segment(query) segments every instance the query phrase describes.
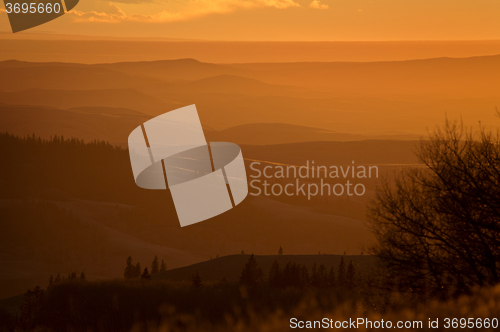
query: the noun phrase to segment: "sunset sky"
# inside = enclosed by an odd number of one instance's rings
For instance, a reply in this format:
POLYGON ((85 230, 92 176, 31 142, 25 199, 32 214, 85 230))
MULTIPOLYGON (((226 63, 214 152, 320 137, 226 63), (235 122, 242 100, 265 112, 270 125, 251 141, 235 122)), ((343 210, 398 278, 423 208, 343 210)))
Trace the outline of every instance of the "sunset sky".
MULTIPOLYGON (((134 37, 155 37, 210 40, 305 41, 324 41, 421 40, 479 40, 500 39, 500 1, 496 0, 227 0, 123 0, 114 1, 93 0, 81 0, 75 10, 59 19, 30 30, 29 34, 42 32, 99 36, 134 37)), ((0 15, 0 32, 11 32, 7 17, 3 9, 0 15)))

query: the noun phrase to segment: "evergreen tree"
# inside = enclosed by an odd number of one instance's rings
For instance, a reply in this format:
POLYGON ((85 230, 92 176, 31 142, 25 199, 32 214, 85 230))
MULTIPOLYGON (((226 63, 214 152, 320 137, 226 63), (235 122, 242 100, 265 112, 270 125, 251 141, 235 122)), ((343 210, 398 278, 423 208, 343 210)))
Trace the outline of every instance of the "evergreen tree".
POLYGON ((281 246, 280 246, 278 251, 278 255, 283 255, 283 250, 281 246))
POLYGON ((54 283, 58 283, 61 282, 61 278, 59 272, 54 280, 54 283))
POLYGON ((245 254, 243 250, 242 249, 241 253, 243 256, 245 254))
POLYGON ((351 260, 348 266, 346 274, 346 278, 345 283, 346 283, 346 287, 350 290, 354 289, 356 285, 356 273, 355 268, 352 262, 351 260))
POLYGON ((135 267, 134 270, 133 276, 131 277, 135 278, 139 278, 141 275, 141 266, 139 262, 138 262, 135 267))
POLYGON ((34 327, 36 317, 39 315, 41 309, 42 303, 44 296, 44 292, 38 285, 32 290, 28 290, 25 294, 24 301, 20 307, 21 314, 20 321, 23 331, 32 330, 35 326, 34 327))
POLYGON ((134 277, 135 269, 135 268, 132 264, 132 260, 131 256, 129 256, 126 261, 126 267, 123 274, 125 279, 130 279, 134 277))
POLYGON ((163 259, 162 259, 160 267, 160 272, 163 272, 167 270, 167 268, 166 264, 163 259))
POLYGON ((295 263, 293 263, 291 267, 291 286, 296 287, 301 287, 300 269, 300 265, 295 263))
POLYGON ((154 259, 152 263, 151 270, 151 274, 155 274, 159 272, 159 264, 158 257, 155 255, 154 259))
POLYGON ((147 280, 150 280, 151 279, 150 275, 148 271, 148 268, 146 267, 143 272, 141 276, 140 275, 141 279, 147 280))
POLYGON ((316 263, 314 263, 312 267, 311 274, 311 286, 316 287, 318 287, 318 276, 316 263))
POLYGON ((292 272, 292 263, 290 262, 288 262, 282 271, 282 283, 283 287, 288 287, 292 286, 293 281, 292 272))
POLYGON ((328 274, 326 268, 323 264, 321 264, 318 269, 317 272, 317 287, 326 287, 328 282, 328 274))
POLYGON ((80 275, 80 280, 85 281, 86 280, 86 276, 83 271, 82 271, 80 275))
POLYGON ((346 270, 344 260, 342 256, 338 269, 338 277, 337 279, 339 288, 340 287, 344 287, 345 285, 346 274, 346 270))
POLYGON ((241 275, 240 276, 240 283, 243 284, 250 286, 254 285, 261 282, 262 281, 263 273, 262 269, 259 267, 253 254, 252 254, 249 259, 242 271, 241 275))
POLYGON ((335 275, 334 268, 333 265, 329 272, 328 279, 328 284, 330 287, 334 287, 335 285, 335 275))
POLYGON ((49 288, 54 282, 53 275, 51 275, 49 281, 49 288))
POLYGON ((282 285, 282 273, 278 263, 276 259, 271 267, 269 274, 269 282, 271 286, 276 287, 281 287, 282 285))
POLYGON ((300 271, 300 285, 301 287, 305 287, 309 285, 310 283, 310 279, 307 267, 305 266, 301 266, 300 271))
POLYGON ((200 276, 198 271, 196 271, 196 273, 192 275, 191 282, 193 287, 196 288, 200 288, 202 285, 203 284, 201 276, 200 276))

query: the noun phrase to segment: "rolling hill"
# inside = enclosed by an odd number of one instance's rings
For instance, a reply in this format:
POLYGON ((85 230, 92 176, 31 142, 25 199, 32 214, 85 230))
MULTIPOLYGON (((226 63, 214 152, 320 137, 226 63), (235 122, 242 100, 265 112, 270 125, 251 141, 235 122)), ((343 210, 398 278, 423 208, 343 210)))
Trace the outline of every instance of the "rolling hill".
POLYGON ((500 78, 497 74, 500 70, 500 55, 460 58, 440 58, 417 60, 369 62, 333 62, 246 64, 236 64, 236 68, 248 70, 247 77, 255 78, 271 84, 298 84, 304 87, 319 89, 327 89, 336 95, 414 95, 452 96, 460 98, 465 96, 483 97, 500 96, 499 90, 495 88, 500 82, 500 78))
POLYGON ((7 103, 39 105, 63 108, 90 106, 130 108, 153 116, 185 105, 196 104, 204 125, 220 130, 238 126, 262 123, 276 123, 317 128, 335 132, 383 138, 382 135, 421 136, 447 118, 462 119, 466 125, 476 125, 480 120, 483 125, 498 127, 498 120, 495 116, 495 106, 500 104, 500 95, 496 88, 500 83, 497 73, 500 68, 500 55, 465 58, 441 58, 421 60, 351 63, 346 62, 312 63, 211 64, 188 59, 147 62, 88 65, 65 63, 31 63, 15 61, 0 62, 3 74, 0 78, 0 89, 13 95, 3 95, 0 102, 7 103), (38 92, 22 92, 38 88, 38 92))
POLYGON ((0 78, 0 90, 9 91, 40 88, 47 89, 61 89, 65 90, 96 89, 131 88, 133 84, 133 78, 123 73, 87 65, 58 63, 30 63, 15 61, 0 62, 0 68, 2 68, 2 75, 0 78))
POLYGON ((279 144, 320 141, 356 141, 373 139, 386 140, 417 140, 419 136, 410 134, 404 135, 365 135, 336 132, 328 130, 297 125, 278 123, 256 123, 251 124, 236 126, 216 132, 212 132, 207 135, 212 141, 225 140, 245 145, 274 145, 279 144))
MULTIPOLYGON (((56 135, 60 135, 88 140, 98 139, 108 141, 125 147, 129 135, 132 130, 152 117, 136 110, 123 107, 93 106, 75 106, 65 110, 49 106, 54 105, 67 106, 73 104, 91 104, 99 104, 100 97, 104 98, 102 104, 113 104, 112 100, 106 102, 105 91, 93 93, 92 91, 72 91, 74 98, 63 100, 49 98, 59 95, 54 91, 45 94, 43 90, 29 90, 18 92, 0 92, 0 96, 12 103, 23 102, 35 104, 45 104, 46 106, 12 105, 0 104, 0 131, 7 131, 14 134, 24 136, 34 134, 47 138, 56 135), (97 96, 86 101, 86 96, 97 96)), ((417 135, 383 135, 369 134, 365 135, 345 133, 310 127, 279 123, 258 123, 238 126, 218 131, 204 124, 204 130, 207 141, 226 141, 246 145, 272 145, 290 143, 321 141, 355 141, 371 139, 390 140, 417 140, 417 135)), ((124 96, 124 100, 135 100, 137 108, 141 107, 139 100, 132 95, 124 96)))
POLYGON ((106 64, 99 64, 94 66, 102 69, 125 73, 129 75, 138 75, 163 79, 167 79, 171 81, 194 81, 221 75, 240 75, 244 76, 247 70, 235 68, 231 65, 221 64, 217 64, 202 62, 195 59, 178 59, 176 60, 144 61, 140 62, 122 62, 106 64))
POLYGON ((116 109, 102 108, 92 108, 93 112, 82 112, 81 109, 63 110, 49 107, 35 106, 0 105, 0 131, 23 136, 35 134, 44 138, 48 138, 58 135, 62 135, 66 137, 75 137, 88 141, 97 139, 104 140, 117 144, 125 143, 131 131, 149 118, 148 116, 138 113, 134 114, 116 114, 116 109))
POLYGON ((87 90, 58 90, 36 89, 30 89, 26 90, 14 91, 8 92, 4 91, 0 91, 0 100, 6 104, 17 105, 26 105, 52 107, 64 109, 79 107, 97 107, 120 108, 126 108, 149 114, 160 114, 170 109, 176 108, 178 105, 172 105, 151 96, 145 94, 134 89, 109 89, 87 90))
POLYGON ((212 77, 206 78, 180 85, 177 89, 171 89, 170 93, 178 91, 183 93, 202 94, 212 93, 213 94, 232 94, 260 96, 264 95, 289 96, 300 94, 305 94, 309 91, 305 89, 291 86, 281 85, 275 85, 264 83, 259 80, 232 75, 218 75, 212 77))
POLYGON ((414 153, 414 151, 419 141, 381 140, 367 140, 363 141, 339 142, 334 141, 330 142, 325 141, 321 142, 304 142, 285 144, 250 146, 242 146, 244 157, 250 160, 256 160, 274 162, 295 165, 304 165, 307 160, 311 161, 314 160, 317 165, 350 165, 354 159, 356 164, 390 166, 415 165, 418 161, 414 153))

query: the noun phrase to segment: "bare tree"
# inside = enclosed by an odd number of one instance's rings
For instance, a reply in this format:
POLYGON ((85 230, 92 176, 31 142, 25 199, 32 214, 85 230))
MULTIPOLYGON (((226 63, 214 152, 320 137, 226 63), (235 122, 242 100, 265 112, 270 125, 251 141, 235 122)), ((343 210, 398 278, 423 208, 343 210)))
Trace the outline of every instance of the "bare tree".
POLYGON ((372 250, 388 268, 390 279, 403 290, 420 294, 430 292, 444 296, 468 291, 474 285, 491 285, 499 282, 500 256, 500 136, 481 127, 475 131, 464 128, 463 123, 448 122, 434 132, 429 139, 421 141, 416 153, 423 166, 402 171, 392 182, 384 180, 369 208, 369 215, 378 243, 372 250))

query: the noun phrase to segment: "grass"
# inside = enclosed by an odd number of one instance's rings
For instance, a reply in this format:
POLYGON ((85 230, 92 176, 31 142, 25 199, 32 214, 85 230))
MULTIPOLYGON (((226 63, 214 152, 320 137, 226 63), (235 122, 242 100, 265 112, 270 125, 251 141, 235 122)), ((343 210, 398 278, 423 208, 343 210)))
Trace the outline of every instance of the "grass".
POLYGON ((396 293, 382 296, 371 294, 365 285, 350 293, 343 289, 310 287, 302 289, 296 288, 276 289, 265 283, 247 289, 235 283, 205 283, 201 288, 193 288, 189 282, 176 282, 161 280, 112 280, 89 282, 81 281, 63 282, 52 286, 46 291, 41 305, 29 319, 22 318, 25 327, 39 331, 125 331, 142 332, 187 331, 290 331, 290 320, 293 316, 300 320, 320 320, 326 317, 335 321, 363 318, 373 321, 381 320, 388 321, 422 321, 425 329, 428 319, 439 319, 439 330, 444 330, 444 318, 496 318, 500 316, 500 287, 477 289, 472 294, 445 301, 430 300, 419 302, 412 302, 396 293))

